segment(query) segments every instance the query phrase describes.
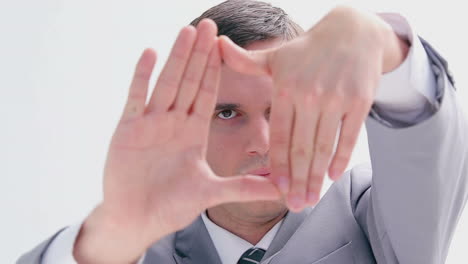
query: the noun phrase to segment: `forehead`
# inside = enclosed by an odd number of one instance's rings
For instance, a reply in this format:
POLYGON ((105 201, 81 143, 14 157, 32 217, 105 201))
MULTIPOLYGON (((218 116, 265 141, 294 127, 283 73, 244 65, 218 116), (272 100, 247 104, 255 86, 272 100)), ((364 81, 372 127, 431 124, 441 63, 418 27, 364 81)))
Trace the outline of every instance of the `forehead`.
MULTIPOLYGON (((270 101, 273 89, 273 84, 270 76, 251 76, 233 71, 230 68, 223 64, 221 72, 220 84, 217 102, 220 103, 231 103, 248 104, 249 102, 270 101)), ((282 43, 282 39, 271 39, 273 40, 257 41, 244 48, 250 50, 260 50, 278 46, 282 43)))

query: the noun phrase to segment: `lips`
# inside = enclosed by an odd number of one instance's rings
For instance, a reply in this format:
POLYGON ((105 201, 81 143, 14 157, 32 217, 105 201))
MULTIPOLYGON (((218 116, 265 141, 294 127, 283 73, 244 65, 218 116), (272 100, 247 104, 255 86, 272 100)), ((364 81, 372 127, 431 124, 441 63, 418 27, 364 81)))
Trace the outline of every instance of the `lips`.
POLYGON ((249 171, 246 173, 253 175, 257 175, 266 177, 270 175, 271 172, 269 168, 263 167, 264 168, 260 168, 253 170, 249 171))

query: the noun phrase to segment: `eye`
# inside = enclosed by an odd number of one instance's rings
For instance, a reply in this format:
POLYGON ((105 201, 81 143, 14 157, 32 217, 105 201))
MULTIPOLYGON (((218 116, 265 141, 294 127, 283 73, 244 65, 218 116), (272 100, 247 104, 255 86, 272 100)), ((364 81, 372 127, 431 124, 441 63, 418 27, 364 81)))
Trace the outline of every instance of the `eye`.
POLYGON ((238 113, 235 111, 231 109, 228 109, 224 110, 220 112, 219 112, 217 116, 222 119, 226 120, 231 119, 237 116, 238 113))

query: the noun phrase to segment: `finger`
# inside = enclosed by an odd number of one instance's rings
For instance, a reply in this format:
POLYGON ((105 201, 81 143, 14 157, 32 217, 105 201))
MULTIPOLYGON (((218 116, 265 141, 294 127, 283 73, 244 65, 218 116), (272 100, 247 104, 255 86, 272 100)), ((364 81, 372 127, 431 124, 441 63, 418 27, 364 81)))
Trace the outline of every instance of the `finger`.
POLYGON ((281 198, 281 196, 278 190, 271 180, 261 176, 253 175, 238 175, 240 176, 218 177, 210 187, 209 194, 210 206, 212 206, 223 203, 236 202, 244 202, 266 200, 277 200, 281 198))
POLYGON ((266 75, 270 74, 270 67, 269 63, 271 54, 276 50, 274 49, 269 49, 257 51, 248 51, 242 48, 237 45, 231 40, 226 36, 220 36, 220 41, 221 55, 225 63, 234 70, 241 73, 252 75, 266 75))
POLYGON ((217 28, 215 23, 209 19, 204 19, 198 24, 197 31, 197 39, 195 43, 187 66, 185 70, 181 85, 175 100, 174 110, 186 113, 191 106, 199 88, 202 77, 203 76, 210 52, 216 39, 217 28))
POLYGON ((338 180, 339 178, 344 172, 348 164, 353 150, 359 135, 360 129, 364 121, 367 116, 367 111, 355 111, 346 116, 343 120, 339 137, 337 148, 329 168, 329 177, 333 180, 338 180))
POLYGON ((317 108, 317 104, 312 97, 305 97, 304 100, 296 105, 296 109, 294 123, 294 128, 292 134, 292 140, 290 158, 292 175, 291 180, 291 187, 288 196, 288 207, 295 210, 301 211, 307 201, 308 178, 314 149, 314 141, 318 123, 319 113, 317 108))
POLYGON ((270 116, 270 155, 269 155, 272 174, 272 179, 278 186, 282 194, 286 195, 289 191, 289 184, 291 176, 289 155, 290 149, 291 135, 294 118, 294 110, 290 96, 288 93, 288 87, 281 88, 276 88, 277 94, 274 95, 272 105, 270 116))
POLYGON ((191 51, 197 35, 196 30, 193 26, 185 26, 180 32, 176 40, 166 63, 159 76, 147 107, 147 111, 167 111, 173 103, 179 87, 187 64, 190 57, 191 51))
POLYGON ((329 111, 321 114, 318 125, 313 156, 311 168, 309 176, 308 186, 307 201, 308 204, 314 204, 318 202, 323 181, 324 176, 329 164, 331 158, 336 137, 337 130, 341 119, 341 113, 337 110, 332 112, 329 111))
POLYGON ((211 51, 202 82, 193 105, 193 111, 189 118, 190 126, 192 129, 194 137, 201 141, 202 145, 206 147, 210 123, 212 114, 214 110, 218 91, 221 67, 221 60, 219 50, 218 43, 215 43, 211 51))
POLYGON ((130 87, 126 104, 123 113, 122 118, 130 118, 141 115, 144 111, 145 107, 147 94, 148 90, 149 80, 155 64, 157 55, 153 49, 149 48, 144 50, 136 66, 133 78, 130 87))

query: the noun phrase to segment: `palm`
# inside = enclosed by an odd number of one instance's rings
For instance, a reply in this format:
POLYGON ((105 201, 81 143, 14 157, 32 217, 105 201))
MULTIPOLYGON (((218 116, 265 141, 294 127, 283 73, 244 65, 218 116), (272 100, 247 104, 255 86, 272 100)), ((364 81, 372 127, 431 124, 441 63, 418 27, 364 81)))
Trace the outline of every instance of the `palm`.
MULTIPOLYGON (((107 194, 112 196, 112 200, 120 207, 127 204, 126 213, 134 211, 133 215, 140 216, 145 219, 151 219, 158 216, 150 215, 156 212, 146 209, 166 207, 163 211, 168 215, 181 214, 184 218, 178 218, 179 223, 175 223, 172 219, 159 219, 167 222, 172 221, 171 225, 182 227, 185 223, 189 223, 202 209, 201 204, 195 205, 188 203, 179 203, 167 198, 177 195, 183 201, 199 200, 203 197, 186 197, 190 188, 198 189, 202 188, 202 184, 215 177, 205 160, 200 140, 195 138, 189 133, 177 134, 174 125, 174 120, 167 120, 172 117, 168 114, 159 117, 147 116, 120 123, 115 133, 110 146, 106 168, 106 175, 112 175, 112 177, 106 177, 107 194), (164 189, 159 188, 164 185, 164 189)), ((192 131, 196 130, 185 127, 182 131, 192 131)), ((141 224, 143 219, 134 219, 141 224)), ((200 121, 199 125, 207 125, 200 121)))
POLYGON ((122 117, 111 140, 105 168, 104 185, 104 206, 113 217, 124 222, 118 223, 134 230, 139 230, 147 239, 157 236, 151 232, 169 233, 188 225, 202 210, 220 203, 238 201, 277 199, 279 194, 272 183, 260 177, 240 176, 223 179, 216 176, 207 164, 205 157, 210 120, 216 99, 221 61, 215 37, 216 28, 213 22, 204 21, 200 24, 197 32, 192 28, 185 28, 180 34, 173 48, 170 57, 160 75, 149 102, 145 104, 147 95, 148 81, 155 63, 155 53, 151 50, 146 50, 139 61, 129 93, 129 97, 122 117))

